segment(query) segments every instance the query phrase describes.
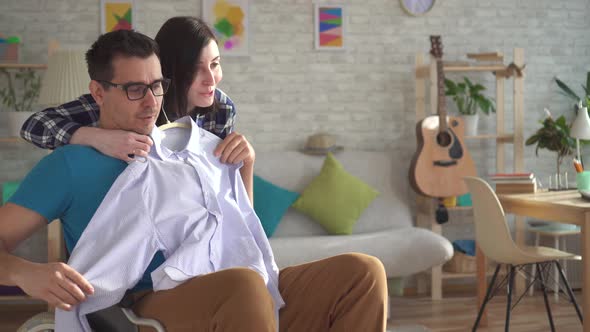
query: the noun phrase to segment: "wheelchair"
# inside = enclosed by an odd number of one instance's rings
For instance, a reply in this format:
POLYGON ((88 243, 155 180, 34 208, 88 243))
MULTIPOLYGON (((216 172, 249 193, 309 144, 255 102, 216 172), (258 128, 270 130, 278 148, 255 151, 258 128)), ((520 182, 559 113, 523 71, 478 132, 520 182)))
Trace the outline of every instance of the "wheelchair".
MULTIPOLYGON (((153 328, 158 332, 166 332, 164 328, 160 322, 154 319, 140 318, 130 309, 120 303, 110 307, 94 313, 87 315, 88 320, 93 331, 96 332, 139 332, 139 326, 144 326, 153 328)), ((42 312, 32 317, 23 324, 16 332, 38 332, 55 331, 55 320, 54 313, 50 312, 42 312)))

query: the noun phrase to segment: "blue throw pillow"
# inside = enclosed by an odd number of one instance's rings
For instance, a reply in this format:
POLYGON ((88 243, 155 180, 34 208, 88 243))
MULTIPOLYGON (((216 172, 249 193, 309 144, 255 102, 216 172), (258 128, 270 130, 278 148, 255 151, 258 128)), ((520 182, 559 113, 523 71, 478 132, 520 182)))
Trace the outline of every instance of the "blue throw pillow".
POLYGON ((279 187, 267 181, 256 175, 254 175, 253 183, 254 205, 254 209, 260 220, 267 237, 271 237, 275 231, 283 215, 299 196, 299 194, 279 187))

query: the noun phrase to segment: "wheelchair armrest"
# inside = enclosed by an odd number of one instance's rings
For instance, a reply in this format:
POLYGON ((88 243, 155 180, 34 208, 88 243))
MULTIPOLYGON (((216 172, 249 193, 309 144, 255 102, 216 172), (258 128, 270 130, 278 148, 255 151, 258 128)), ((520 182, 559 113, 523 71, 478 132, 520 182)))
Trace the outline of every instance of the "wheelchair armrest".
POLYGON ((139 332, 138 326, 146 326, 154 328, 158 332, 165 332, 164 328, 158 320, 137 317, 133 311, 129 308, 124 308, 118 304, 108 308, 86 315, 89 323, 94 332, 139 332))

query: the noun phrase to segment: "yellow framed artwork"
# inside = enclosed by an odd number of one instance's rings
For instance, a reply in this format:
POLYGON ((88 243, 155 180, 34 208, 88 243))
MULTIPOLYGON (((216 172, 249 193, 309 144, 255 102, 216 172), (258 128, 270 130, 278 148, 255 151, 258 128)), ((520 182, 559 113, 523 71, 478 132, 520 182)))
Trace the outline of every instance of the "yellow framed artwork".
POLYGON ((220 51, 222 55, 229 55, 244 56, 248 55, 249 33, 250 33, 248 24, 249 20, 248 0, 202 0, 202 17, 212 29, 218 39, 220 51))
POLYGON ((133 29, 135 16, 134 5, 134 1, 126 0, 101 0, 100 4, 101 16, 101 33, 105 33, 117 30, 128 30, 133 29))

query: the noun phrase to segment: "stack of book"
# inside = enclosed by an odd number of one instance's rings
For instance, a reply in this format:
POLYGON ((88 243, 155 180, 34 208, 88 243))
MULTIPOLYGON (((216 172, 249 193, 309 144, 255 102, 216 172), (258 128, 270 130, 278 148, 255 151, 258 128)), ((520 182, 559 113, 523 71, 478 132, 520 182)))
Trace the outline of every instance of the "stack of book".
POLYGON ((536 191, 537 187, 536 181, 535 177, 533 173, 499 173, 491 175, 490 179, 496 186, 496 193, 499 194, 526 193, 532 193, 536 191))

